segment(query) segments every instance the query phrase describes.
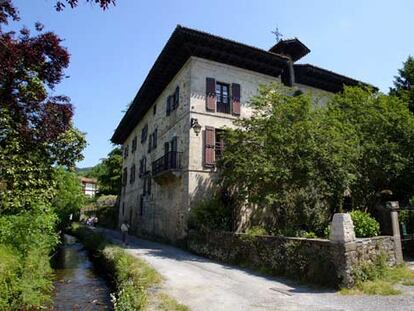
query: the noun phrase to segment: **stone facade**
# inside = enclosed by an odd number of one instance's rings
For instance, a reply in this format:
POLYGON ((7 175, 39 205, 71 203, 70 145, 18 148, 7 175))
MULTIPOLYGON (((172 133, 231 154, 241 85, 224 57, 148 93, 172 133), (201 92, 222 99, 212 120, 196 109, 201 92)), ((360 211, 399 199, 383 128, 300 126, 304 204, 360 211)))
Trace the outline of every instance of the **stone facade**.
MULTIPOLYGON (((129 136, 124 143, 123 148, 129 150, 128 154, 124 159, 123 167, 127 169, 127 181, 122 190, 119 217, 120 223, 127 219, 131 225, 131 229, 140 234, 156 236, 172 241, 177 241, 185 237, 188 212, 197 200, 204 198, 210 193, 212 179, 215 173, 213 168, 204 166, 204 133, 206 126, 218 129, 225 127, 234 127, 233 122, 237 117, 246 118, 251 116, 253 111, 249 104, 249 99, 256 94, 260 85, 266 85, 272 83, 281 84, 280 79, 252 71, 196 57, 191 57, 171 81, 129 136), (176 178, 161 184, 152 178, 150 194, 143 194, 145 178, 138 176, 140 160, 146 156, 146 170, 151 172, 151 164, 164 155, 164 143, 170 141, 177 136, 177 151, 182 153, 181 169, 176 178), (237 83, 241 85, 240 110, 240 117, 228 113, 212 112, 206 110, 206 77, 212 77, 217 81, 228 84, 237 83), (166 116, 166 102, 169 95, 173 94, 177 86, 179 87, 179 107, 166 116), (157 148, 148 153, 149 138, 141 144, 141 131, 147 126, 148 137, 157 128, 157 148), (192 118, 197 119, 202 128, 199 136, 192 130, 190 124, 192 118), (131 168, 135 164, 136 176, 135 181, 131 182, 131 168), (135 136, 137 140, 137 147, 135 151, 131 150, 135 136)), ((315 94, 315 98, 327 98, 328 93, 298 84, 297 89, 315 94)))
MULTIPOLYGON (((254 113, 248 102, 257 92, 259 85, 273 83, 291 87, 294 91, 311 92, 316 105, 323 105, 333 93, 340 92, 344 85, 360 85, 361 82, 310 64, 295 64, 311 50, 297 39, 280 40, 269 51, 178 25, 165 45, 125 114, 120 121, 111 139, 114 144, 122 144, 125 151, 123 187, 120 200, 119 221, 129 220, 132 230, 138 233, 158 236, 174 242, 185 238, 188 212, 197 200, 208 197, 211 192, 211 183, 215 175, 214 154, 219 154, 224 144, 220 137, 220 128, 233 126, 235 118, 248 118, 254 113), (150 137, 156 137, 157 147, 150 148, 150 137), (194 123, 202 128, 199 136, 193 129, 194 123), (141 142, 141 133, 147 131, 147 139, 141 142), (145 166, 144 174, 140 174, 140 166, 145 166), (222 101, 218 110, 218 96, 222 101)), ((248 220, 249 208, 240 213, 240 224, 248 220)))
POLYGON ((177 151, 182 152, 182 167, 188 167, 188 158, 189 124, 189 116, 191 92, 190 78, 191 72, 191 61, 190 59, 176 75, 145 115, 126 140, 122 150, 129 149, 128 156, 124 156, 123 167, 127 169, 127 181, 122 189, 119 213, 119 224, 125 220, 129 221, 132 231, 143 234, 156 235, 172 241, 179 240, 185 227, 183 220, 186 210, 188 187, 188 175, 183 172, 178 178, 167 184, 161 185, 151 180, 151 194, 144 194, 144 184, 146 180, 144 177, 139 177, 139 169, 140 161, 146 156, 146 172, 151 171, 151 164, 164 155, 164 143, 169 142, 177 136, 177 151), (168 96, 174 93, 177 86, 179 87, 179 107, 166 117, 166 100, 168 96), (157 128, 157 147, 148 153, 149 135, 153 133, 157 128), (148 136, 144 143, 141 143, 141 132, 145 126, 148 126, 148 136), (136 168, 135 181, 131 183, 131 169, 134 164, 136 168), (137 149, 132 153, 132 141, 137 136, 137 149))

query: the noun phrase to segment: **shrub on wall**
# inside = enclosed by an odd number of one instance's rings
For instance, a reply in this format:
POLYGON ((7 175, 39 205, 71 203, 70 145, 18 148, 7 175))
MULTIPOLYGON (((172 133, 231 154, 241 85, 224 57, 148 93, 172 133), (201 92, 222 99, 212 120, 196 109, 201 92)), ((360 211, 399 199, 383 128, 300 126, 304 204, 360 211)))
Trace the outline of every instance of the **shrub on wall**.
POLYGON ((412 234, 414 229, 414 210, 401 210, 399 214, 399 219, 403 229, 402 230, 402 234, 412 234))
POLYGON ((362 211, 356 210, 355 210, 350 213, 354 226, 356 237, 361 237, 359 238, 376 236, 378 235, 380 230, 380 226, 378 222, 372 217, 367 213, 362 211))
POLYGON ((196 205, 192 209, 190 213, 188 224, 190 229, 203 230, 232 231, 232 211, 230 207, 224 205, 222 201, 219 198, 215 197, 214 198, 201 201, 196 205))
POLYGON ((246 234, 253 236, 260 236, 267 235, 269 234, 265 228, 260 226, 252 226, 246 230, 246 234))

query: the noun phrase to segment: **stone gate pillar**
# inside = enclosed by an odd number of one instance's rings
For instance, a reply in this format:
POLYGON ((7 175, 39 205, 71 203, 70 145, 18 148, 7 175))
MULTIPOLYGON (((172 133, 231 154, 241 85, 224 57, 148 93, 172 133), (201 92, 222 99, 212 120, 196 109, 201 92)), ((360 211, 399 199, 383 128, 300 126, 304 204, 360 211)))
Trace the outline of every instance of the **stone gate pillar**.
POLYGON ((403 258, 402 247, 400 231, 398 214, 399 210, 399 202, 397 201, 390 201, 386 203, 386 205, 390 210, 392 228, 395 247, 395 251, 396 263, 398 264, 403 263, 403 258))
POLYGON ((330 234, 329 239, 332 244, 332 256, 336 269, 337 277, 341 280, 340 286, 351 287, 353 286, 354 282, 352 275, 352 270, 353 258, 356 252, 356 240, 354 226, 350 214, 346 213, 337 213, 334 214, 330 229, 330 234))
POLYGON ((353 223, 350 214, 346 213, 337 213, 334 214, 330 229, 330 234, 329 239, 330 241, 345 244, 343 243, 355 242, 355 235, 353 223))

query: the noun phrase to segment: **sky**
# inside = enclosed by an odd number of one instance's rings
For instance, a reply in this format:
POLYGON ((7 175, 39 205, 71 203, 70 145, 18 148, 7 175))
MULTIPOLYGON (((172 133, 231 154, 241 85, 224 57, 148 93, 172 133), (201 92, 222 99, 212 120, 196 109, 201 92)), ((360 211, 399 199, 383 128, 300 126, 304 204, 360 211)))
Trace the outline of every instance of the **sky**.
POLYGON ((84 152, 85 159, 78 163, 78 167, 94 166, 113 149, 110 139, 127 106, 131 102, 152 66, 177 24, 207 32, 268 50, 275 42, 275 36, 271 33, 277 26, 284 39, 296 37, 309 47, 312 52, 297 63, 310 63, 371 84, 386 92, 392 85, 393 78, 409 55, 414 55, 413 25, 414 1, 356 0, 341 1, 317 0, 310 1, 302 0, 291 1, 271 0, 211 0, 207 1, 185 0, 116 0, 116 6, 105 11, 82 0, 79 7, 58 12, 54 10, 55 0, 13 0, 20 12, 21 20, 20 24, 32 28, 36 20, 45 25, 45 30, 53 31, 62 38, 71 55, 71 63, 66 72, 68 77, 54 90, 54 95, 64 94, 70 97, 75 107, 74 125, 86 134, 88 145, 84 152))

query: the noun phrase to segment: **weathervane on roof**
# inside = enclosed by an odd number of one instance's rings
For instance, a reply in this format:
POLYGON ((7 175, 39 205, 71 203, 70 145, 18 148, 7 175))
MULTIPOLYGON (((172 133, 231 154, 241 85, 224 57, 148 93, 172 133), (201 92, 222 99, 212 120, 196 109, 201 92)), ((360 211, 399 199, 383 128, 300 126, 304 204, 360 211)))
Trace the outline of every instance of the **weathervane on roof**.
POLYGON ((276 39, 277 42, 281 41, 283 36, 284 35, 280 32, 279 31, 278 27, 275 27, 277 28, 273 31, 270 32, 275 35, 276 39))

